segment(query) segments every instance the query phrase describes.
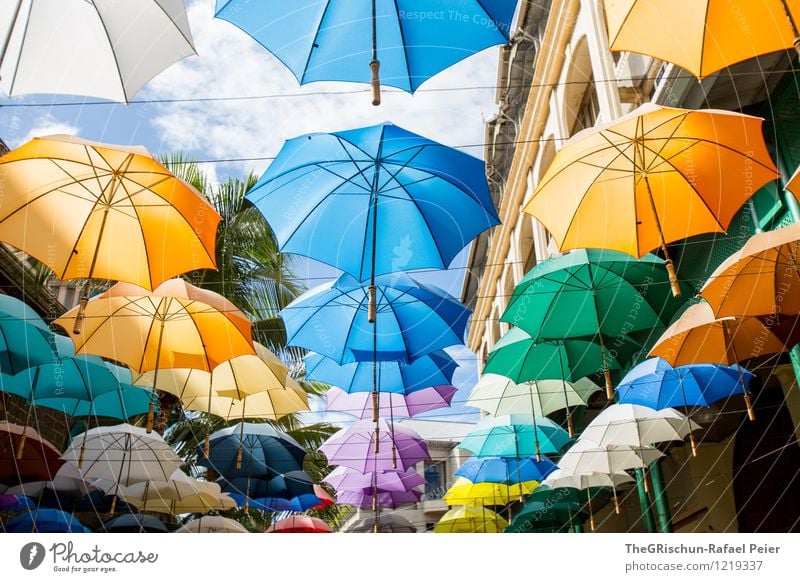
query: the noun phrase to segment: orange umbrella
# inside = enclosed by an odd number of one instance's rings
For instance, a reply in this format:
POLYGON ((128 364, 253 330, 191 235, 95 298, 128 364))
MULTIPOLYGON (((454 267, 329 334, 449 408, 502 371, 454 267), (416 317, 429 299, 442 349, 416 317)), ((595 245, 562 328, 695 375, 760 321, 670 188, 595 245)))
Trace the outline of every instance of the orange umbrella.
POLYGON ((524 208, 544 224, 556 240, 560 249, 597 248, 617 250, 639 258, 658 247, 664 253, 674 296, 681 294, 666 244, 701 233, 724 232, 740 207, 763 185, 780 176, 766 149, 761 131, 762 119, 725 111, 676 109, 647 104, 611 123, 580 131, 561 149, 524 208))
POLYGON ((741 249, 726 259, 713 273, 703 287, 700 294, 711 306, 718 317, 749 315, 753 316, 774 314, 795 315, 800 314, 800 241, 800 222, 787 227, 753 235, 741 249))
POLYGON ((611 50, 641 53, 674 63, 702 78, 738 62, 769 53, 798 47, 800 43, 798 28, 800 21, 800 5, 796 1, 780 0, 764 0, 733 3, 729 0, 676 0, 664 1, 642 0, 605 0, 605 9, 611 50))

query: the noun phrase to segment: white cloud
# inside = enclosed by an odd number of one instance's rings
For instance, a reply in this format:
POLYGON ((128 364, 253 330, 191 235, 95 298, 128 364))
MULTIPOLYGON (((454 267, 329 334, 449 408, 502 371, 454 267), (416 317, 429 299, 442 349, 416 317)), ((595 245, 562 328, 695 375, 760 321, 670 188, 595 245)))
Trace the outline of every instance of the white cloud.
POLYGON ((68 135, 77 135, 80 130, 78 126, 56 119, 51 113, 47 113, 33 120, 31 130, 17 143, 8 144, 12 147, 16 147, 27 142, 36 137, 65 134, 68 135))

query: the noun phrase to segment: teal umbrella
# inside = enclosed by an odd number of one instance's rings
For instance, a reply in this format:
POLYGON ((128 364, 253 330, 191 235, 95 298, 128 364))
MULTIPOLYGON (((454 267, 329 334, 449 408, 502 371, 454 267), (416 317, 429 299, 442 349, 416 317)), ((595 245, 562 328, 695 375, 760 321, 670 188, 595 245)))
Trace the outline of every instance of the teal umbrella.
POLYGON ((47 329, 12 317, 0 317, 0 372, 7 374, 16 374, 32 366, 53 362, 56 358, 54 334, 47 329))
POLYGON ((134 416, 148 414, 150 402, 155 402, 155 413, 159 413, 158 400, 153 397, 152 390, 136 386, 120 384, 117 388, 99 395, 90 400, 78 398, 57 397, 37 399, 34 405, 60 411, 70 417, 97 417, 112 418, 118 420, 126 420, 134 416))
POLYGON ((540 462, 542 453, 558 454, 570 440, 568 433, 556 423, 545 417, 538 418, 526 415, 507 415, 498 417, 489 417, 480 422, 461 442, 457 447, 470 451, 477 457, 501 457, 521 459, 535 455, 540 462))

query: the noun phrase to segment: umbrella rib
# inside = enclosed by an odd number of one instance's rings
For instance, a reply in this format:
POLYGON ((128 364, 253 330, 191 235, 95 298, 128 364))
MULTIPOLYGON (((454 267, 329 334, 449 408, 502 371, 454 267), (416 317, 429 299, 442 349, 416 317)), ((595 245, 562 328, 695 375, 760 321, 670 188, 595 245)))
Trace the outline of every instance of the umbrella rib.
MULTIPOLYGON (((156 5, 161 11, 165 16, 167 20, 179 33, 184 39, 187 43, 192 49, 194 54, 197 55, 196 50, 193 43, 191 39, 186 36, 183 31, 172 18, 163 7, 160 2, 155 2, 156 5)), ((185 7, 184 9, 184 15, 185 13, 185 7)))
POLYGON ((406 42, 406 38, 405 31, 402 25, 402 20, 400 16, 402 12, 399 7, 398 0, 394 0, 395 10, 395 15, 397 19, 397 24, 400 35, 400 41, 404 56, 405 65, 409 86, 413 92, 415 89, 414 77, 412 77, 410 61, 408 49, 409 48, 406 42))
POLYGON ((120 180, 120 184, 131 203, 132 209, 134 213, 137 224, 142 237, 142 244, 145 254, 145 258, 147 269, 148 286, 151 290, 153 287, 153 277, 152 275, 149 249, 142 222, 141 217, 137 208, 132 199, 132 195, 128 190, 123 180, 120 180))
POLYGON ((121 91, 126 104, 128 101, 128 96, 126 87, 116 50, 105 22, 96 3, 92 2, 92 7, 94 8, 105 36, 114 61, 115 67, 120 84, 121 91))
POLYGON ((316 47, 317 49, 317 41, 324 22, 325 18, 332 3, 332 0, 327 0, 316 27, 316 31, 312 40, 311 46, 309 49, 305 65, 303 71, 299 80, 301 85, 305 82, 305 79, 312 56, 316 47))

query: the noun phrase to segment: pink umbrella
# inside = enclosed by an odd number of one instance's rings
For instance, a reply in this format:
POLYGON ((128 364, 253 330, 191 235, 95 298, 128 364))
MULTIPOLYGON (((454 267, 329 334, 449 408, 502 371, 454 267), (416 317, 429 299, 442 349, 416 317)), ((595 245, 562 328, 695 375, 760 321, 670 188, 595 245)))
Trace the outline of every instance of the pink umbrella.
POLYGON ((368 419, 357 421, 347 428, 340 430, 329 438, 320 448, 330 465, 340 465, 354 469, 362 473, 398 469, 407 470, 419 462, 430 459, 427 444, 415 431, 401 425, 393 425, 381 417, 376 424, 368 419))
MULTIPOLYGON (((379 416, 401 418, 415 416, 424 412, 448 407, 457 390, 454 386, 446 385, 440 385, 418 390, 405 395, 399 393, 385 392, 380 393, 379 398, 380 403, 379 416)), ((368 392, 356 392, 350 393, 338 388, 332 388, 325 394, 327 410, 342 412, 363 419, 372 416, 372 394, 368 392)))
POLYGON ((332 533, 331 527, 321 519, 304 515, 294 515, 289 517, 275 522, 266 530, 266 533, 332 533))
POLYGON ((364 474, 349 468, 342 466, 332 471, 323 481, 331 486, 339 492, 348 491, 371 493, 375 484, 379 492, 406 492, 426 483, 425 479, 412 468, 406 471, 389 470, 380 472, 376 475, 372 472, 364 474))
MULTIPOLYGON (((403 492, 389 492, 379 493, 377 497, 377 502, 380 508, 396 509, 401 506, 416 503, 421 499, 422 493, 419 491, 414 490, 403 492)), ((360 509, 373 510, 374 495, 368 493, 352 491, 344 491, 337 494, 337 503, 341 505, 349 505, 357 507, 360 509)))

